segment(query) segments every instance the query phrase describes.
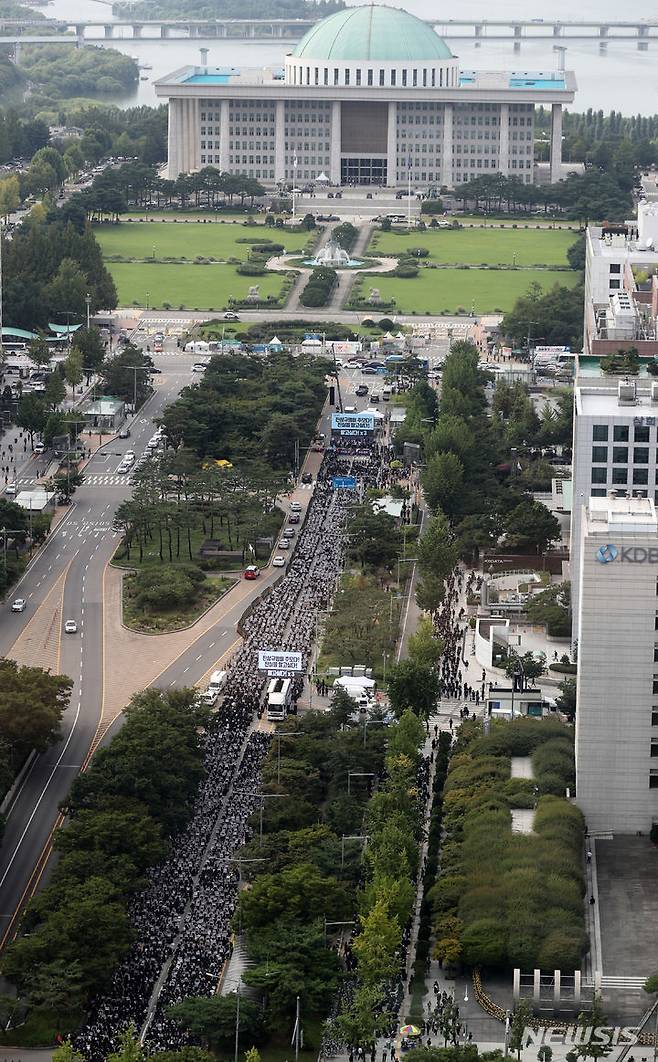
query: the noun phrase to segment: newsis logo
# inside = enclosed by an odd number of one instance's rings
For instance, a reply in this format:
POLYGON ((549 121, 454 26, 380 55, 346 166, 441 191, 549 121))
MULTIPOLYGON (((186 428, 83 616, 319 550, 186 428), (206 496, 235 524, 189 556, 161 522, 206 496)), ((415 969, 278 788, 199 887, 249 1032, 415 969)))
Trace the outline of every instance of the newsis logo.
POLYGON ((658 547, 623 547, 619 548, 612 544, 607 544, 599 547, 596 551, 595 558, 600 564, 609 564, 613 562, 640 564, 646 563, 651 564, 658 564, 658 547))
POLYGON ((532 1046, 563 1045, 573 1049, 588 1044, 607 1046, 629 1045, 633 1046, 639 1043, 639 1027, 590 1027, 557 1025, 538 1028, 526 1026, 523 1033, 523 1046, 532 1046))

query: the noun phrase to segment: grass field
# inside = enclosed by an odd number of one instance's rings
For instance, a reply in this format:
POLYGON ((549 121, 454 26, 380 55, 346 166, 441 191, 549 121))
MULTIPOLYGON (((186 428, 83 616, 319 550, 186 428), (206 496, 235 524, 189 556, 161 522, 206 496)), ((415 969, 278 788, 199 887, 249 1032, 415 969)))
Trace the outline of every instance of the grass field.
POLYGON ((294 252, 304 248, 311 234, 307 232, 293 233, 259 225, 212 223, 135 222, 104 226, 94 226, 94 233, 105 255, 118 255, 140 259, 176 257, 193 260, 198 256, 223 260, 231 257, 246 261, 251 248, 250 244, 236 242, 241 238, 269 240, 276 243, 282 243, 288 251, 294 252))
POLYGON ((533 265, 568 265, 566 253, 569 246, 575 242, 576 234, 559 230, 541 230, 477 228, 456 230, 444 229, 401 234, 396 232, 375 232, 368 251, 385 255, 397 255, 412 247, 424 247, 429 250, 431 260, 438 263, 497 264, 524 266, 533 265))
POLYGON ((245 298, 251 286, 258 285, 261 298, 280 295, 284 279, 284 275, 271 273, 256 277, 249 277, 238 274, 235 267, 230 265, 188 265, 108 262, 107 266, 113 277, 118 291, 119 305, 126 306, 136 305, 162 308, 165 302, 174 308, 184 307, 190 309, 226 309, 230 298, 245 298))
POLYGON ((557 283, 561 286, 574 286, 580 277, 578 273, 530 269, 514 271, 477 270, 422 269, 416 279, 402 279, 380 275, 364 276, 362 292, 367 296, 371 287, 378 288, 383 301, 394 297, 396 311, 404 313, 436 314, 442 311, 455 312, 461 307, 469 312, 474 307, 475 314, 510 310, 519 296, 525 293, 531 283, 538 282, 545 291, 557 283))

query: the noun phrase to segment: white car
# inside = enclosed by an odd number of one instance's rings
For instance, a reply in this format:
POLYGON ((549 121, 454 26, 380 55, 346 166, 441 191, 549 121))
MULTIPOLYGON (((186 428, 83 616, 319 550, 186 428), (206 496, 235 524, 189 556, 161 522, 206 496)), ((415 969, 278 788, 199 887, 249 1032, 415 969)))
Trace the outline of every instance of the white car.
POLYGON ((290 511, 294 513, 301 513, 302 507, 299 502, 292 502, 290 505, 290 511))
POLYGON ((11 607, 11 611, 16 613, 24 611, 26 606, 26 602, 25 599, 19 598, 14 600, 11 607))
POLYGON ((289 550, 290 546, 290 541, 286 538, 282 538, 279 542, 279 549, 289 550))
POLYGON ((238 321, 239 319, 238 314, 232 311, 226 311, 223 315, 223 319, 229 321, 238 321))
POLYGON ((45 450, 45 444, 42 442, 36 442, 34 446, 34 454, 43 454, 45 450))
POLYGON ((218 691, 211 689, 207 689, 200 694, 200 699, 202 703, 210 707, 214 706, 217 700, 218 696, 218 691))
POLYGON ((65 633, 73 634, 77 632, 78 629, 76 620, 68 619, 65 623, 64 627, 65 633))
POLYGON ((273 567, 285 567, 285 563, 286 563, 284 555, 277 555, 273 558, 272 563, 273 567))

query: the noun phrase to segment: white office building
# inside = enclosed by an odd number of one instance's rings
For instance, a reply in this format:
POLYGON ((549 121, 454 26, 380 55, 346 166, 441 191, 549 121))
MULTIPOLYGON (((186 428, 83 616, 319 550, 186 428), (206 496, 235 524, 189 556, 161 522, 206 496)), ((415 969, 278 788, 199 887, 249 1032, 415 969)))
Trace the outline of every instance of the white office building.
POLYGON ((573 617, 573 639, 580 644, 582 637, 577 625, 580 563, 581 559, 581 531, 584 509, 590 498, 604 498, 612 491, 626 492, 658 502, 658 380, 580 376, 575 387, 575 401, 570 559, 573 617))
POLYGON ((548 108, 552 114, 550 180, 562 178, 562 107, 573 101, 576 87, 572 71, 466 71, 430 25, 402 10, 381 5, 347 7, 315 25, 290 54, 281 57, 280 68, 218 68, 207 65, 183 67, 155 84, 156 94, 169 102, 168 177, 210 167, 255 178, 268 186, 280 182, 405 186, 410 178, 414 184, 452 187, 493 171, 516 177, 525 184, 534 182, 534 110, 538 104, 548 108))
POLYGON ((581 520, 578 608, 579 652, 577 686, 576 742, 576 800, 585 815, 590 832, 648 833, 658 816, 658 522, 653 498, 607 497, 589 499, 581 520))

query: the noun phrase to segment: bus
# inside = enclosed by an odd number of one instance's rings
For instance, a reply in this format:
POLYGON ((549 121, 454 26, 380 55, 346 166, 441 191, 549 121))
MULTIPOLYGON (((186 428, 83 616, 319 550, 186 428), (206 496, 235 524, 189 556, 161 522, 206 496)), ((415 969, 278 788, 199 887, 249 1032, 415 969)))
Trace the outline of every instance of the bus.
POLYGON ((274 678, 269 684, 267 695, 267 717, 268 721, 276 722, 283 721, 286 717, 290 705, 292 700, 292 679, 274 678))

